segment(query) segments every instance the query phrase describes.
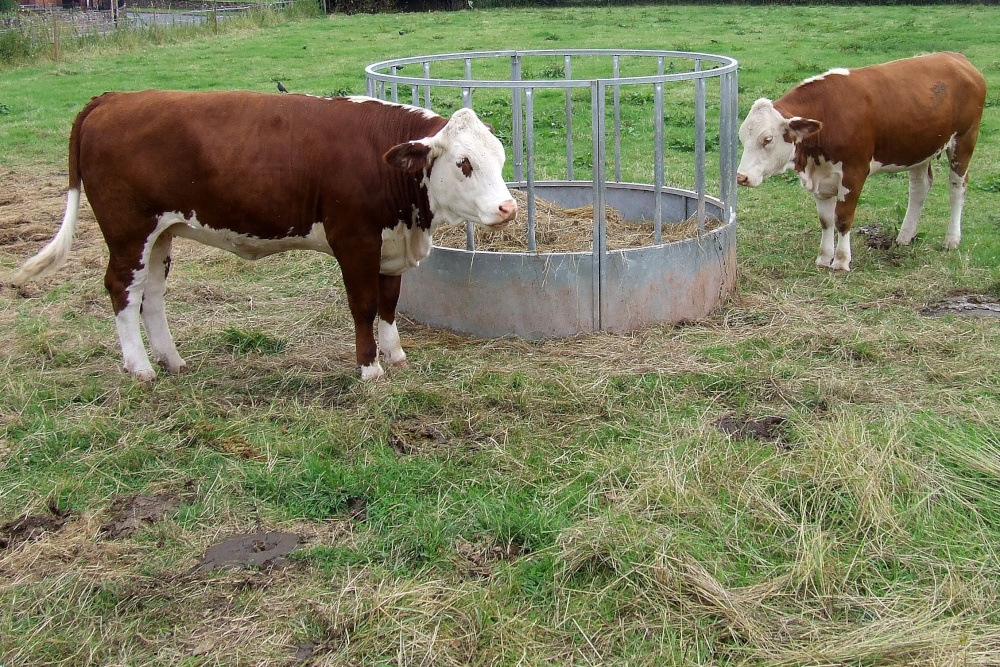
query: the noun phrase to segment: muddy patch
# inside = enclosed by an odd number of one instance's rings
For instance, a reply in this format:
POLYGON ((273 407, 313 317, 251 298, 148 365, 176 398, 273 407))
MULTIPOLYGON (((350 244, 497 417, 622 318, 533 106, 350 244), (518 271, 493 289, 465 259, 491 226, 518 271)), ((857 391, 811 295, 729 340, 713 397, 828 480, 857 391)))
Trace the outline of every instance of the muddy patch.
POLYGON ((938 301, 928 304, 919 313, 929 316, 940 316, 950 314, 977 317, 1000 317, 1000 299, 987 295, 969 294, 946 297, 938 301))
POLYGON ((286 558, 298 545, 299 539, 297 535, 277 532, 262 532, 235 536, 209 548, 203 557, 193 568, 191 572, 203 572, 228 568, 254 568, 266 571, 282 568, 288 564, 286 558))
POLYGON ((24 542, 31 542, 40 539, 46 534, 58 532, 65 524, 71 513, 61 509, 53 504, 48 507, 49 513, 43 514, 25 515, 6 523, 0 527, 0 549, 10 548, 24 542))
POLYGON ((727 415, 716 421, 716 426, 719 430, 735 439, 742 440, 754 440, 760 442, 778 443, 785 446, 789 446, 787 427, 787 421, 784 417, 776 416, 767 416, 757 419, 732 415, 727 415))
POLYGON ((179 498, 172 494, 164 493, 163 494, 149 495, 138 494, 119 498, 114 501, 110 509, 111 519, 100 527, 99 534, 110 539, 120 539, 134 536, 146 527, 163 520, 176 509, 180 502, 179 498))

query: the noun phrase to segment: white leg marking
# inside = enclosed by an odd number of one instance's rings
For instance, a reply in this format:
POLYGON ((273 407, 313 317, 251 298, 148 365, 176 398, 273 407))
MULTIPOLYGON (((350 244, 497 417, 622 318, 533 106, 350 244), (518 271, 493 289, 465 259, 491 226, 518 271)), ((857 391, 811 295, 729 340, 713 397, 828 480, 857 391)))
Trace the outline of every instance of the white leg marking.
POLYGON ((834 260, 831 266, 832 270, 836 272, 849 272, 852 259, 850 235, 850 230, 845 233, 840 235, 837 245, 834 260))
POLYGON ((915 236, 922 209, 928 192, 931 186, 931 181, 927 163, 922 163, 909 171, 909 195, 907 208, 901 228, 897 237, 897 243, 901 245, 908 245, 915 236))
POLYGON ((153 246, 149 258, 147 278, 143 293, 142 314, 153 358, 171 373, 181 373, 186 371, 186 364, 177 351, 166 319, 165 306, 166 277, 172 242, 171 235, 167 234, 160 237, 153 246))
POLYGON ((967 183, 966 176, 961 176, 951 171, 949 177, 951 212, 951 216, 944 245, 945 249, 953 250, 958 248, 961 240, 961 221, 963 208, 967 190, 967 183))
POLYGON ((380 350, 385 356, 388 364, 395 366, 406 364, 406 355, 401 346, 398 330, 395 322, 388 324, 380 319, 378 325, 378 346, 380 350))
POLYGON ((836 198, 817 198, 816 202, 822 228, 822 234, 819 254, 816 260, 816 268, 830 268, 834 260, 835 207, 837 202, 836 198))
POLYGON ((377 358, 371 365, 366 365, 361 367, 361 379, 364 381, 376 380, 384 375, 384 371, 377 358))
POLYGON ((150 382, 155 379, 156 374, 151 365, 142 340, 140 329, 140 312, 139 302, 142 297, 137 297, 130 286, 129 291, 128 304, 115 318, 117 332, 122 349, 123 365, 126 371, 134 375, 142 382, 150 382))

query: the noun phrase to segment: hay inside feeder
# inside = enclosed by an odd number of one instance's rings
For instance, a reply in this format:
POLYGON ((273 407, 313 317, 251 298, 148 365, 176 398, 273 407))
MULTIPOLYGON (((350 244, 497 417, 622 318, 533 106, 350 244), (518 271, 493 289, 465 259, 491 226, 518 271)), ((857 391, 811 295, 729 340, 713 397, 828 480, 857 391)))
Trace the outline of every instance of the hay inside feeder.
MULTIPOLYGON (((537 252, 591 252, 593 243, 593 205, 576 208, 566 208, 535 196, 535 233, 537 252)), ((499 252, 527 252, 527 194, 520 190, 514 190, 513 195, 520 209, 517 219, 501 231, 488 230, 475 226, 475 250, 499 252)), ((644 220, 636 222, 625 220, 620 211, 612 207, 605 207, 607 250, 616 250, 654 245, 654 221, 644 220)), ((697 237, 699 233, 696 216, 680 222, 672 223, 664 221, 661 230, 661 243, 667 243, 697 237)), ((434 237, 435 245, 458 249, 466 249, 466 229, 464 225, 439 228, 434 237)), ((706 215, 704 229, 708 232, 723 226, 717 217, 706 215)))

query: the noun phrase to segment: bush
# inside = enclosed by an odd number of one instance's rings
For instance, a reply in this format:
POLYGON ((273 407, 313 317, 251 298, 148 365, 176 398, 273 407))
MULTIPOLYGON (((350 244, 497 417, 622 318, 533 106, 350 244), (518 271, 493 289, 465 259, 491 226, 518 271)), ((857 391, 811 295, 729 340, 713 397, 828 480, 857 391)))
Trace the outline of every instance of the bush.
POLYGON ((11 12, 15 9, 17 5, 16 0, 0 0, 0 14, 11 12))
POLYGON ((348 14, 365 13, 408 12, 441 11, 448 11, 464 9, 469 5, 468 0, 320 0, 321 5, 329 12, 335 12, 348 14))
POLYGON ((30 37, 26 34, 17 29, 11 29, 0 32, 0 63, 8 64, 12 64, 24 61, 28 59, 32 56, 34 51, 30 37))

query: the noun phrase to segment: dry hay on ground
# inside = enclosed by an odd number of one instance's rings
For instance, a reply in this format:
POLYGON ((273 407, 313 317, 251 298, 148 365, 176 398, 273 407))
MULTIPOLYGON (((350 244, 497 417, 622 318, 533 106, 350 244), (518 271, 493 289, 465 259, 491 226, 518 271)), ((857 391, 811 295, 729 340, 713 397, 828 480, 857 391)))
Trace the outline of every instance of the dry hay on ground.
MULTIPOLYGON (((593 237, 593 205, 576 208, 566 208, 535 196, 536 243, 538 252, 591 252, 593 237)), ((527 248, 527 195, 521 191, 513 191, 514 197, 521 211, 517 219, 502 230, 494 231, 475 227, 475 246, 477 250, 499 252, 525 252, 527 248)), ((654 222, 646 220, 635 222, 625 220, 620 211, 612 207, 606 207, 607 249, 614 250, 654 245, 654 222)), ((699 233, 697 219, 693 217, 682 222, 662 224, 662 243, 678 241, 696 237, 699 233)), ((460 225, 440 229, 435 236, 435 245, 452 248, 466 249, 466 227, 460 225)), ((712 231, 722 226, 722 221, 712 216, 705 216, 705 232, 712 231)))

